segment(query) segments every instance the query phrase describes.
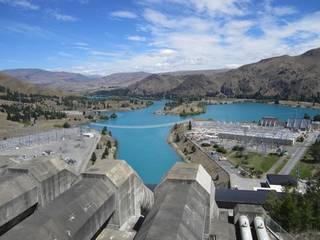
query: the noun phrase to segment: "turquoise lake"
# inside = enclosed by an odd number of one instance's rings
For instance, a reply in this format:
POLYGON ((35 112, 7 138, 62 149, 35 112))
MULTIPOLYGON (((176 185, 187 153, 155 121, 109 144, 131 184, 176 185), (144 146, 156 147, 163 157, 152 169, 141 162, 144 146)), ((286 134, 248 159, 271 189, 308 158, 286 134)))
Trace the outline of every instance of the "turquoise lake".
MULTIPOLYGON (((145 109, 126 112, 117 112, 119 118, 88 125, 93 128, 100 129, 106 124, 114 137, 118 140, 119 146, 117 158, 125 160, 137 171, 146 184, 158 184, 164 175, 177 161, 181 161, 181 159, 167 142, 167 139, 170 128, 169 124, 187 119, 178 116, 162 115, 158 115, 154 114, 155 111, 163 108, 165 101, 156 101, 153 105, 145 109)), ((297 108, 275 105, 252 103, 238 103, 240 104, 216 105, 208 105, 206 113, 197 116, 194 118, 208 118, 225 121, 248 121, 259 120, 265 116, 273 116, 283 120, 290 118, 301 117, 307 112, 311 117, 320 113, 318 110, 307 108, 297 108)))

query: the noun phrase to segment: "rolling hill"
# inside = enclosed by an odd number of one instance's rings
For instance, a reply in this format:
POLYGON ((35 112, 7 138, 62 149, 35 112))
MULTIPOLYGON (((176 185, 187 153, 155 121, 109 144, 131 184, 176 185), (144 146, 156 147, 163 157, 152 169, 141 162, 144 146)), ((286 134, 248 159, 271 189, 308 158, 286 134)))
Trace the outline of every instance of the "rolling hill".
POLYGON ((34 84, 24 82, 13 77, 5 74, 4 73, 0 73, 0 86, 4 87, 13 91, 15 91, 26 94, 33 94, 52 95, 63 95, 63 92, 52 89, 39 86, 38 86, 34 84))
POLYGON ((313 49, 299 56, 290 56, 286 55, 262 60, 256 63, 245 65, 237 69, 217 71, 208 73, 204 72, 200 72, 178 75, 180 74, 153 74, 129 87, 129 94, 136 95, 165 95, 188 96, 208 96, 223 95, 229 97, 254 98, 274 98, 311 101, 316 98, 320 99, 320 48, 313 49))
POLYGON ((2 71, 3 74, 9 75, 18 79, 24 82, 35 84, 35 85, 48 87, 70 92, 85 92, 104 89, 117 88, 126 87, 150 75, 150 73, 140 72, 117 73, 104 76, 89 76, 77 73, 48 71, 40 69, 11 69, 2 71))

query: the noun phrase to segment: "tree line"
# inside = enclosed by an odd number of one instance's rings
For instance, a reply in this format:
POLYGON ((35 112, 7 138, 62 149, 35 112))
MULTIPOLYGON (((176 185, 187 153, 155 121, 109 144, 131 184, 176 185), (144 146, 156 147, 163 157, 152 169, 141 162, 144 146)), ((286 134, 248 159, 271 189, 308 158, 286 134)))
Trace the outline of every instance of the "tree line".
POLYGON ((270 193, 264 207, 268 211, 270 216, 286 230, 292 233, 297 233, 311 231, 320 231, 320 183, 318 182, 313 184, 310 188, 307 193, 303 194, 296 192, 290 192, 288 191, 279 197, 274 193, 270 193))
POLYGON ((38 106, 33 107, 29 105, 25 106, 20 104, 14 104, 8 105, 4 104, 0 106, 2 110, 2 111, 7 113, 7 120, 19 122, 30 122, 32 119, 37 120, 38 118, 43 116, 46 120, 53 119, 60 119, 65 118, 68 116, 63 112, 52 110, 48 110, 38 106))

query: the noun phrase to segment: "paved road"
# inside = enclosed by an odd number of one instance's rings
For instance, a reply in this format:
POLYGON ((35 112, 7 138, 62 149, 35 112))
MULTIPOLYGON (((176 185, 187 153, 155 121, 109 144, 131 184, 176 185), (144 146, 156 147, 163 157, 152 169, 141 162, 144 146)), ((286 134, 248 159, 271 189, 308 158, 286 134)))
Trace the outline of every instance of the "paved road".
POLYGON ((291 173, 292 170, 303 156, 308 147, 314 143, 318 134, 317 132, 315 133, 310 133, 308 138, 304 141, 302 145, 298 146, 292 154, 291 157, 286 164, 279 173, 279 174, 283 174, 287 175, 291 173))

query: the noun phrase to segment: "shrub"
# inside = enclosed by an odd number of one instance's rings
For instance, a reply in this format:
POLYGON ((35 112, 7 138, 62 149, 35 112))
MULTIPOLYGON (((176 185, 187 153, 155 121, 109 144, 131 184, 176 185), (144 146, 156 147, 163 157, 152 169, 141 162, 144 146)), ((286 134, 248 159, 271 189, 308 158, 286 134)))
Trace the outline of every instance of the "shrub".
POLYGON ((216 148, 216 151, 220 153, 225 154, 227 153, 227 150, 223 147, 218 146, 220 147, 216 148))
POLYGON ((241 152, 244 151, 244 147, 242 146, 237 145, 232 148, 233 151, 237 151, 241 152))
POLYGON ((108 134, 107 133, 107 127, 103 127, 101 134, 104 135, 108 134))
POLYGON ((95 152, 93 152, 91 157, 90 160, 92 163, 92 165, 94 165, 97 159, 95 152))
POLYGON ((72 126, 68 123, 70 122, 66 122, 63 124, 63 128, 70 128, 72 126))

